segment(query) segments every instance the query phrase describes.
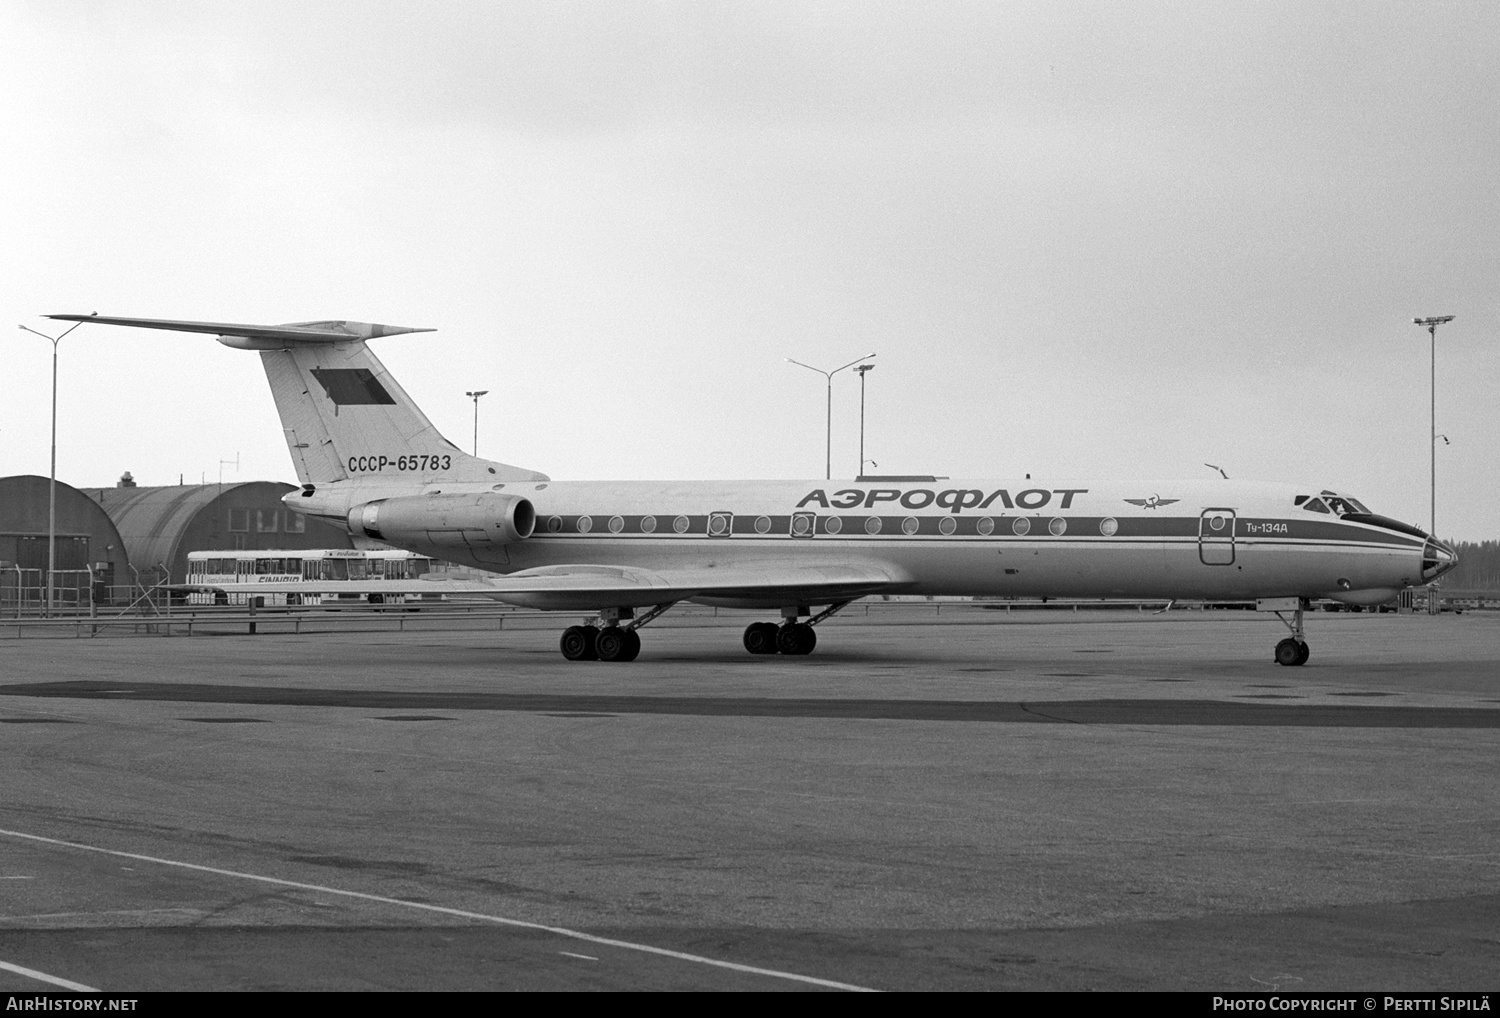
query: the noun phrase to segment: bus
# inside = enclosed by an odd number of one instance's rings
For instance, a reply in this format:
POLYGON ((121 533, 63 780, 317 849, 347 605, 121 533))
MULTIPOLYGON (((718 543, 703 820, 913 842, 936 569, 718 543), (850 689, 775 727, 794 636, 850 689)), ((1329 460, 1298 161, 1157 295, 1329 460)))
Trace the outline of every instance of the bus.
POLYGON ((402 550, 316 549, 282 550, 199 550, 188 554, 187 601, 191 604, 246 604, 250 592, 203 589, 223 585, 307 583, 308 592, 272 592, 261 595, 264 605, 311 605, 361 599, 373 603, 401 603, 409 599, 441 598, 440 594, 369 593, 368 581, 400 582, 418 579, 432 570, 433 559, 402 550), (339 592, 339 585, 360 582, 362 592, 339 592))

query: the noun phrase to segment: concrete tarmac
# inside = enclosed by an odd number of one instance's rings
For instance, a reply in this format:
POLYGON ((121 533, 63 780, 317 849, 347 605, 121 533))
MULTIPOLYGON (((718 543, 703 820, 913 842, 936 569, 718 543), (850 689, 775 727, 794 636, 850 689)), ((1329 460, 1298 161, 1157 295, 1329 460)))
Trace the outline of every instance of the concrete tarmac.
POLYGON ((749 657, 739 645, 746 618, 659 620, 633 664, 566 663, 555 649, 566 616, 488 631, 8 640, 0 645, 0 967, 0 990, 42 992, 49 984, 14 968, 100 989, 906 989, 1493 990, 1500 946, 1500 616, 1309 616, 1310 662, 1299 669, 1274 666, 1270 651, 1284 632, 1273 617, 1240 612, 993 612, 944 608, 829 619, 810 658, 749 657))

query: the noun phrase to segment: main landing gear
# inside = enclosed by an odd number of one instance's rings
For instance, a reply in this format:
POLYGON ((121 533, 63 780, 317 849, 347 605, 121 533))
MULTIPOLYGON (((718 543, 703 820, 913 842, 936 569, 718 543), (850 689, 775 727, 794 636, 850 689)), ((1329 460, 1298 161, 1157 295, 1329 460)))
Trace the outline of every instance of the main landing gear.
POLYGON ((810 624, 792 621, 779 626, 773 623, 761 622, 751 624, 745 631, 743 639, 745 649, 752 654, 763 655, 773 654, 800 655, 809 654, 815 648, 817 640, 816 633, 810 624))
POLYGON ((785 622, 779 626, 768 622, 752 623, 744 632, 743 642, 746 650, 752 654, 761 655, 781 654, 791 656, 800 656, 810 654, 816 646, 817 638, 814 626, 844 608, 850 601, 834 603, 827 609, 803 622, 796 621, 800 616, 811 614, 807 606, 794 606, 781 609, 785 622))
POLYGON ((560 636, 560 651, 569 661, 596 660, 611 662, 626 662, 635 660, 641 649, 641 640, 638 630, 671 608, 674 602, 656 606, 639 618, 622 625, 622 620, 632 620, 635 612, 630 608, 606 609, 600 612, 598 623, 568 627, 560 636))
POLYGON ((1305 639, 1303 623, 1304 619, 1305 603, 1300 599, 1290 599, 1296 601, 1296 607, 1291 609, 1292 618, 1289 622, 1281 610, 1276 610, 1275 614, 1291 632, 1291 636, 1280 641, 1276 646, 1274 653, 1274 659, 1277 664, 1283 666, 1300 666, 1306 663, 1310 656, 1310 649, 1305 639))

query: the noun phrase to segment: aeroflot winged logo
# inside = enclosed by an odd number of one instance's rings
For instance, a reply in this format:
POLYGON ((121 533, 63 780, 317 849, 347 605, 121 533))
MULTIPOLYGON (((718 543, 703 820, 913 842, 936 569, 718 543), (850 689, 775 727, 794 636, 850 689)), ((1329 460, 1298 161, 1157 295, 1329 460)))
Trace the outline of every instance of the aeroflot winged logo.
POLYGON ((1138 506, 1150 509, 1154 509, 1181 501, 1178 499, 1161 499, 1158 495, 1153 495, 1145 499, 1123 499, 1128 503, 1138 506))
POLYGON ((1064 510, 1072 509, 1074 496, 1086 493, 1089 489, 1028 489, 1016 492, 1014 496, 1004 488, 988 493, 979 489, 949 489, 938 492, 928 489, 871 489, 849 488, 835 491, 831 497, 822 489, 813 490, 796 504, 798 509, 814 504, 826 509, 874 508, 881 502, 898 503, 902 508, 914 510, 935 506, 957 515, 965 509, 985 509, 996 503, 1006 509, 1020 508, 1030 510, 1039 509, 1051 503, 1054 496, 1058 497, 1057 507, 1064 510))

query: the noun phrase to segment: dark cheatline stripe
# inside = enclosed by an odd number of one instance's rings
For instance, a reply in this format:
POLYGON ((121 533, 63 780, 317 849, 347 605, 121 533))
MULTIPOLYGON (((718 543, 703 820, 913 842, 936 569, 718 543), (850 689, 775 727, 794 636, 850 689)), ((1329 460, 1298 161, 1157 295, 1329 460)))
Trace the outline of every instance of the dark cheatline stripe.
POLYGON ((0 695, 35 697, 353 708, 704 716, 1087 724, 1393 728, 1500 728, 1500 710, 1488 708, 1451 708, 1368 705, 1271 704, 1179 699, 1107 699, 1009 702, 985 701, 633 696, 623 695, 466 693, 281 688, 231 685, 129 683, 130 691, 120 691, 121 683, 74 681, 0 686, 0 695))
MULTIPOLYGON (((798 514, 816 516, 816 537, 830 540, 932 538, 977 538, 994 541, 1025 541, 1088 540, 1104 545, 1142 539, 1198 541, 1200 534, 1199 517, 1149 516, 1138 517, 1010 512, 1000 515, 961 515, 918 513, 899 515, 853 512, 798 514), (1104 519, 1114 519, 1117 531, 1105 536, 1099 527, 1104 519), (1064 520, 1064 534, 1054 535, 1048 528, 1054 518, 1064 520), (1027 533, 1018 536, 1014 530, 1017 519, 1027 520, 1027 533), (867 531, 866 522, 875 517, 881 525, 874 535, 867 531), (910 534, 902 528, 908 519, 916 519, 916 530, 910 534), (989 520, 993 530, 986 534, 980 530, 981 520, 989 520), (838 520, 839 533, 835 535, 828 530, 830 520, 838 520), (941 531, 944 519, 952 522, 952 534, 941 531)), ((1378 528, 1356 526, 1335 521, 1240 517, 1234 540, 1262 547, 1308 541, 1337 545, 1359 544, 1419 549, 1423 542, 1378 528), (1250 532, 1247 527, 1282 526, 1283 530, 1250 532)), ((701 537, 708 534, 709 515, 688 515, 689 529, 679 534, 672 526, 676 514, 651 515, 655 529, 648 531, 641 524, 648 514, 621 514, 622 531, 610 532, 608 525, 613 513, 603 510, 594 514, 539 515, 536 536, 579 535, 578 521, 586 516, 591 522, 590 539, 647 536, 658 538, 701 537)), ((727 514, 730 528, 721 537, 761 539, 787 538, 792 535, 793 514, 766 514, 768 529, 763 532, 757 528, 758 514, 727 514)))

